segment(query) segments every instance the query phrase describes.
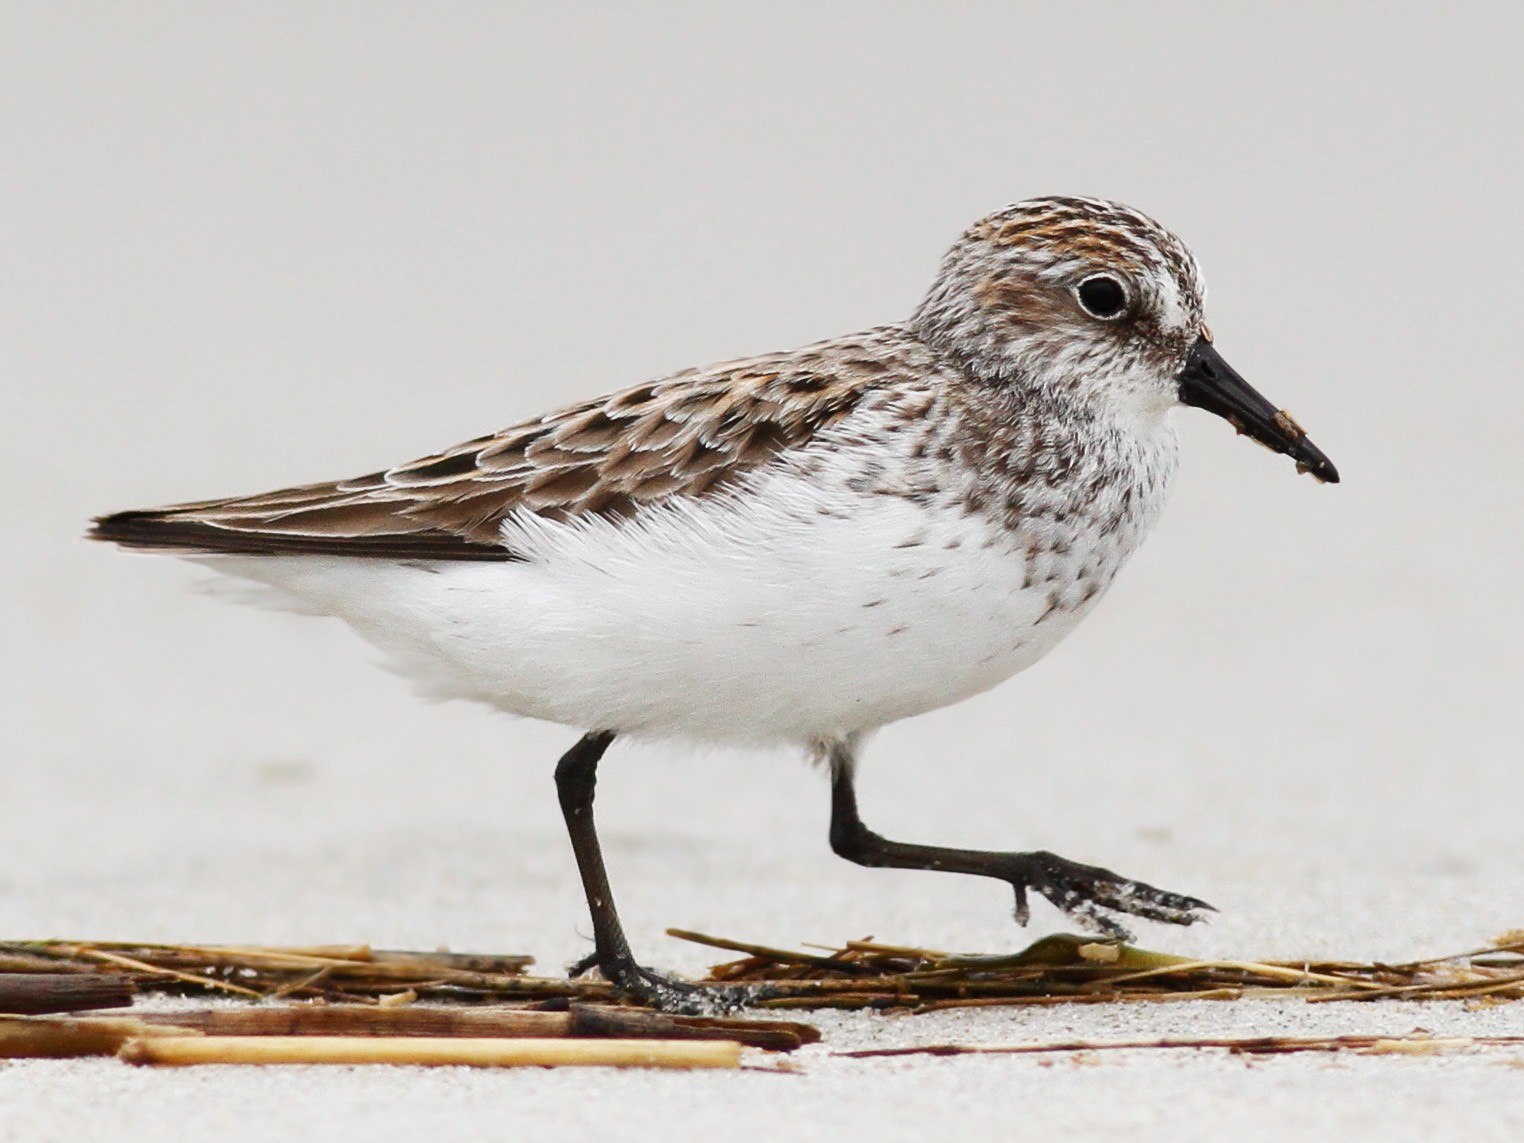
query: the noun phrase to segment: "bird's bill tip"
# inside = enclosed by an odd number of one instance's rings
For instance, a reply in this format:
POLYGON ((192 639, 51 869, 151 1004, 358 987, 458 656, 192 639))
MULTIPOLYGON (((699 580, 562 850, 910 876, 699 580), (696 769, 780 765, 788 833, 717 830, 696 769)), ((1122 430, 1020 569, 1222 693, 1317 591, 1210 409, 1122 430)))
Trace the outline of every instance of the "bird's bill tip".
POLYGON ((1286 411, 1278 409, 1246 382, 1221 356, 1207 337, 1203 336, 1194 345, 1177 379, 1181 403, 1208 411, 1225 419, 1238 431, 1275 452, 1290 456, 1296 463, 1297 471, 1312 476, 1321 483, 1340 483, 1337 469, 1328 457, 1308 439, 1306 432, 1286 411))

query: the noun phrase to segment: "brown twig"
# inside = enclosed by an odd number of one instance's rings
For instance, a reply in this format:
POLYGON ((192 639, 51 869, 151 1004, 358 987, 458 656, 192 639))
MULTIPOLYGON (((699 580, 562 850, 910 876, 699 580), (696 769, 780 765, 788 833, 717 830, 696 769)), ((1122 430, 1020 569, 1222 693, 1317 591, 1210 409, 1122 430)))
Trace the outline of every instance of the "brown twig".
POLYGON ((0 973, 0 1014, 47 1014, 129 1006, 132 1002, 133 988, 119 977, 101 974, 69 973, 0 973))
POLYGON ((223 1008, 141 1014, 143 1022, 191 1028, 212 1036, 290 1036, 294 1035, 412 1037, 662 1039, 732 1040, 753 1047, 786 1052, 819 1040, 819 1031, 810 1025, 780 1022, 679 1017, 637 1009, 577 1004, 562 1013, 517 1008, 469 1008, 416 1005, 394 1008, 372 1006, 299 1004, 245 1008, 223 1008))
POLYGON ((773 948, 699 933, 677 928, 667 928, 667 935, 690 942, 726 950, 746 953, 749 958, 781 964, 807 965, 812 967, 851 972, 859 967, 841 954, 822 956, 773 948))
POLYGON ((407 1038, 299 1036, 291 1037, 183 1037, 130 1039, 117 1054, 128 1063, 173 1066, 208 1064, 370 1064, 503 1067, 524 1066, 596 1066, 678 1068, 738 1068, 742 1045, 729 1041, 407 1038))
POLYGON ((164 1025, 156 1025, 131 1017, 19 1017, 0 1017, 0 1058, 61 1058, 114 1055, 128 1039, 161 1036, 200 1035, 196 1030, 164 1025))
POLYGON ((1480 1047, 1524 1045, 1524 1036, 1490 1036, 1443 1038, 1424 1036, 1385 1037, 1370 1035, 1342 1035, 1323 1037, 1270 1037, 1170 1038, 1140 1040, 1027 1042, 1007 1045, 972 1045, 942 1044, 886 1049, 871 1049, 833 1053, 845 1058, 876 1058, 915 1055, 1031 1054, 1134 1050, 1224 1049, 1241 1054, 1272 1054, 1312 1051, 1356 1050, 1371 1054, 1432 1054, 1480 1047))

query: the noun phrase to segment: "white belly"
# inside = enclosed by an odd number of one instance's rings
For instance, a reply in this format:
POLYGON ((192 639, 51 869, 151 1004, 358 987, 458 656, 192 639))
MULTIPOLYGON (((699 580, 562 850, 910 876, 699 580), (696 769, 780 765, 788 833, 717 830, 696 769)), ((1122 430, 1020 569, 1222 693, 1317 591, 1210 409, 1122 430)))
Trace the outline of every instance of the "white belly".
POLYGON ((315 557, 223 557, 207 561, 222 570, 272 585, 314 611, 341 617, 433 696, 476 699, 513 713, 583 728, 731 743, 804 743, 872 728, 954 702, 992 686, 1040 658, 1093 605, 1125 552, 1099 561, 1083 541, 1050 564, 1030 563, 1022 544, 982 517, 890 496, 829 497, 800 480, 782 477, 744 500, 660 510, 635 522, 565 524, 525 516, 504 528, 509 547, 527 558, 513 562, 399 562, 315 557), (1085 580, 1081 570, 1099 564, 1105 575, 1085 580))

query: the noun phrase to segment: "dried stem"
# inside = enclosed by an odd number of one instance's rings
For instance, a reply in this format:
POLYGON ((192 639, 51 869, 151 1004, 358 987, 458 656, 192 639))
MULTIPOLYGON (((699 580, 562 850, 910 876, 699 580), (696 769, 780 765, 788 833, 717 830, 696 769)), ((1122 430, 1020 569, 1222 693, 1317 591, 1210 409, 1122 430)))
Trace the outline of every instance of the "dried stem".
POLYGON ((371 1064, 502 1067, 525 1066, 596 1066, 678 1068, 738 1068, 742 1045, 729 1041, 401 1038, 304 1036, 273 1036, 269 1037, 186 1037, 131 1039, 122 1046, 118 1056, 129 1063, 169 1066, 208 1064, 371 1064))
POLYGON ((1272 1054, 1311 1051, 1357 1050, 1369 1054, 1435 1054, 1483 1047, 1524 1045, 1524 1036, 1492 1036, 1441 1038, 1425 1036, 1384 1037, 1367 1035, 1345 1035, 1322 1037, 1167 1038, 1150 1040, 1028 1042, 1006 1045, 968 1045, 944 1044, 888 1049, 872 1049, 834 1053, 847 1058, 875 1058, 913 1055, 1030 1054, 1159 1049, 1224 1049, 1241 1054, 1272 1054))
POLYGON ((119 977, 101 974, 69 973, 2 973, 0 977, 0 1013, 15 1014, 44 1014, 130 1006, 134 990, 119 977))

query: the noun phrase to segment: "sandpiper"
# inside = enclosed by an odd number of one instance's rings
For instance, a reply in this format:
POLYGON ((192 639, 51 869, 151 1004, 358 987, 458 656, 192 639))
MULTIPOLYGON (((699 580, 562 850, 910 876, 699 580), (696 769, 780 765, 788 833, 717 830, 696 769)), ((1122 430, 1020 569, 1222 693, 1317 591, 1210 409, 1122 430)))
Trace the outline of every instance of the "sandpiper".
POLYGON ((1040 659, 1092 609, 1159 516, 1177 459, 1170 411, 1181 403, 1210 410, 1321 481, 1337 482, 1336 469, 1293 420, 1258 394, 1219 355, 1203 322, 1201 281, 1193 254, 1170 232, 1135 209, 1099 199, 1052 197, 1023 201, 976 222, 949 251, 927 296, 908 320, 797 349, 694 369, 594 398, 406 464, 352 479, 99 517, 90 535, 134 548, 165 550, 272 588, 310 612, 340 617, 432 696, 468 699, 587 732, 560 760, 554 777, 593 919, 596 965, 624 993, 671 1010, 694 1011, 745 1003, 755 992, 680 984, 639 966, 626 943, 604 868, 592 812, 597 763, 616 736, 677 737, 724 744, 796 744, 829 768, 832 784, 831 846, 857 864, 966 873, 1008 881, 1023 923, 1032 891, 1093 928, 1120 935, 1119 914, 1189 925, 1210 905, 1044 852, 986 852, 890 842, 860 821, 853 784, 858 745, 873 729, 983 692, 1040 659))

